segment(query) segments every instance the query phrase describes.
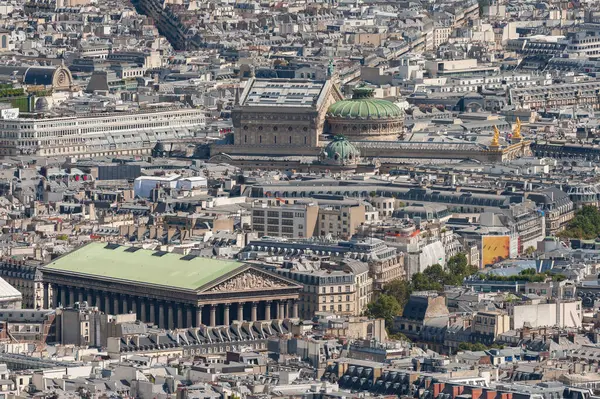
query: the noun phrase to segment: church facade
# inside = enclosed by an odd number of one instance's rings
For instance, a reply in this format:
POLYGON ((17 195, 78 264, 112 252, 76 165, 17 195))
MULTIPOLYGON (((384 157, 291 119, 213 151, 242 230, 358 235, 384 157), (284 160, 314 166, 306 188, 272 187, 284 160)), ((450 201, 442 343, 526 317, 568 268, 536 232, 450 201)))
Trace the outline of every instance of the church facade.
POLYGON ((53 292, 51 303, 45 303, 43 308, 75 305, 84 301, 109 314, 135 313, 138 320, 169 329, 207 326, 228 325, 234 321, 257 321, 298 317, 298 297, 303 287, 293 281, 257 267, 239 262, 214 259, 149 250, 116 244, 90 243, 55 260, 42 268, 44 290, 53 292))

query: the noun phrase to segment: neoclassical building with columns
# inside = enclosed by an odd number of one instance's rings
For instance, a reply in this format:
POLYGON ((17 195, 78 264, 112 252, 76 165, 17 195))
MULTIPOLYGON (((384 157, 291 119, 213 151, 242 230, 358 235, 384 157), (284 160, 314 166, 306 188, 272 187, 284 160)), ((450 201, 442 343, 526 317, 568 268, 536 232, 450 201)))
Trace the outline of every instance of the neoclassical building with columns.
POLYGON ((137 319, 166 329, 224 325, 229 325, 233 320, 250 321, 291 318, 298 317, 298 299, 302 286, 293 281, 255 266, 228 260, 221 260, 149 250, 116 244, 90 243, 70 253, 56 259, 42 268, 44 290, 52 290, 51 303, 44 303, 45 307, 71 306, 77 302, 85 301, 107 313, 115 314, 132 312, 137 314, 137 319))

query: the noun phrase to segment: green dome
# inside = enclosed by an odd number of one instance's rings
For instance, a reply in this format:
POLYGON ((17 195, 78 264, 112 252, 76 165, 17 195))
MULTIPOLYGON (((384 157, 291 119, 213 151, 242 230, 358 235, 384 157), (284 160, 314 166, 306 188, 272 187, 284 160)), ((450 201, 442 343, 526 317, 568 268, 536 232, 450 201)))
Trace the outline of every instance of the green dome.
POLYGON ((402 117, 402 112, 399 107, 389 101, 372 98, 373 92, 371 89, 359 88, 354 90, 353 99, 339 101, 331 105, 327 112, 327 116, 336 118, 355 119, 387 119, 402 117))
POLYGON ((340 136, 335 136, 333 140, 327 145, 324 151, 327 158, 335 161, 356 160, 359 158, 360 154, 359 150, 343 136, 339 135, 340 136))

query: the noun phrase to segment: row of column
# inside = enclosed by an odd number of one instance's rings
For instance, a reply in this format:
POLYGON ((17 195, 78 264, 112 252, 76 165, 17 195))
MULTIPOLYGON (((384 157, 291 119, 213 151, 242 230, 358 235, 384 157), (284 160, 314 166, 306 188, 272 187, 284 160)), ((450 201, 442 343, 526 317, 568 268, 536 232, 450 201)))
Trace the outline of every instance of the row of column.
MULTIPOLYGON (((250 312, 249 317, 245 317, 247 314, 247 302, 227 303, 221 305, 223 313, 222 321, 221 325, 229 325, 232 320, 232 306, 237 314, 236 320, 241 321, 250 320, 248 321, 267 320, 271 320, 273 315, 275 319, 294 318, 298 318, 298 302, 294 300, 268 300, 266 301, 254 301, 250 303, 250 312)), ((210 318, 209 325, 214 326, 216 322, 217 312, 220 305, 206 305, 210 307, 210 318)))
POLYGON ((89 306, 95 306, 104 312, 110 314, 121 314, 132 313, 136 314, 136 319, 146 322, 154 323, 163 328, 184 328, 196 325, 198 319, 194 319, 196 306, 178 302, 159 300, 98 290, 90 290, 78 287, 60 286, 53 286, 52 307, 56 308, 60 305, 65 307, 72 306, 77 302, 82 303, 86 301, 89 306))
MULTIPOLYGON (((274 300, 202 305, 196 306, 179 302, 161 300, 115 293, 109 291, 93 290, 75 287, 52 285, 52 307, 65 306, 72 306, 77 302, 82 303, 87 300, 88 305, 97 307, 104 312, 111 314, 135 313, 138 320, 156 324, 160 327, 169 329, 177 328, 197 327, 203 324, 211 326, 222 325, 229 325, 235 316, 237 321, 247 321, 270 320, 274 317, 278 319, 298 317, 298 302, 294 300, 274 300)), ((44 293, 49 290, 48 283, 44 283, 44 293)), ((44 307, 48 308, 48 300, 45 299, 44 307)))

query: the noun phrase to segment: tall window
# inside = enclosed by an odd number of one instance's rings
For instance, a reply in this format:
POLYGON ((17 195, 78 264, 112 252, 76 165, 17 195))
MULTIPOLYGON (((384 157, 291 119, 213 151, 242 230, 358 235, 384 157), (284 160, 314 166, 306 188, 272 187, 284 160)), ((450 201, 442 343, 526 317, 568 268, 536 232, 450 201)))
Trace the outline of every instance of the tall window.
POLYGON ((262 143, 262 136, 259 136, 259 143, 262 143))

